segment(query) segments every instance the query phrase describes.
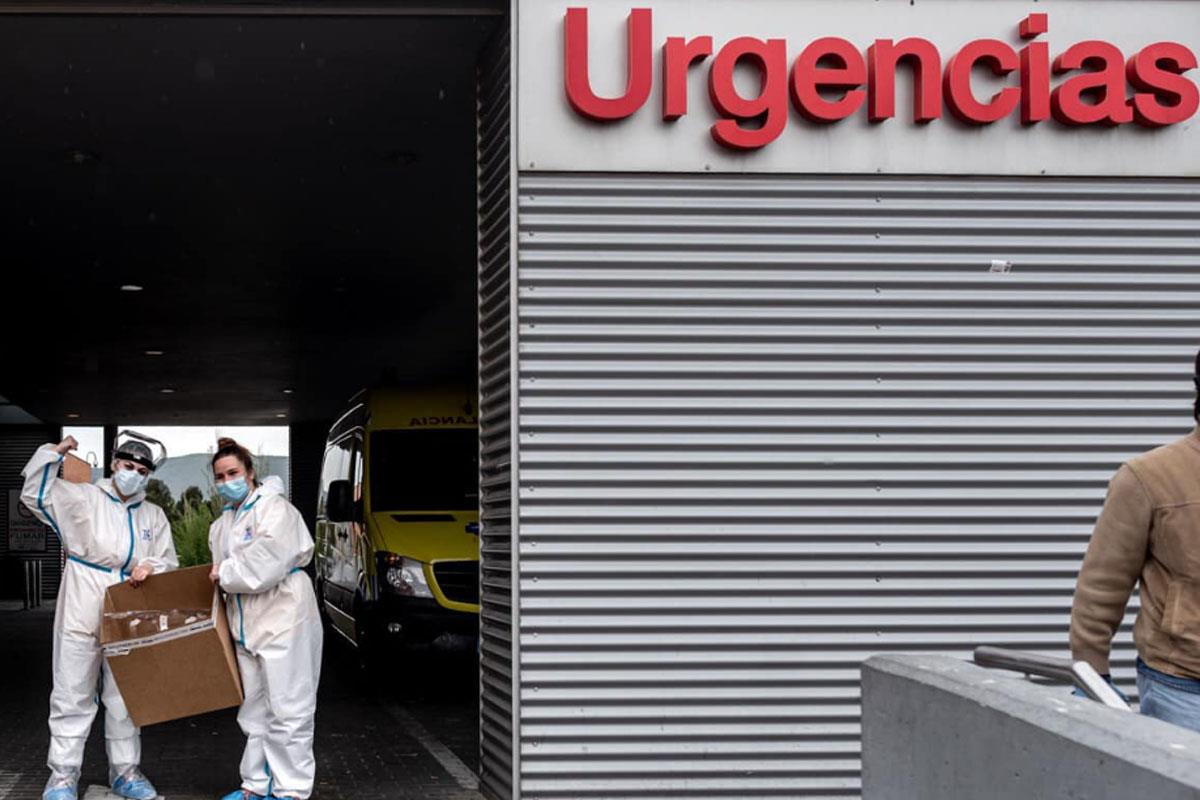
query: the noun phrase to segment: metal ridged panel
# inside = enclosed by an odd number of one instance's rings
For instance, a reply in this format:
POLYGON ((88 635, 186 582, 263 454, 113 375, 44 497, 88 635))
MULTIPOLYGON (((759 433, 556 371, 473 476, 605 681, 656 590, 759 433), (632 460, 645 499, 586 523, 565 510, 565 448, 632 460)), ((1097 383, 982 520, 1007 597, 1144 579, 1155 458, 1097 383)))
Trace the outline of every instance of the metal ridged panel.
POLYGON ((510 41, 509 25, 505 24, 480 59, 478 86, 479 361, 481 464, 480 492, 481 516, 480 599, 481 609, 480 784, 487 797, 503 800, 514 797, 514 682, 512 513, 511 380, 511 285, 510 276, 511 230, 510 41))
MULTIPOLYGON (((1121 461, 1190 430, 1192 362, 1200 337, 1200 181, 858 178, 528 175, 519 182, 519 440, 521 781, 524 798, 851 797, 859 794, 859 664, 882 651, 939 652, 965 658, 979 643, 1064 654, 1074 579, 1109 477, 1121 461), (992 273, 992 260, 1012 261, 1011 273, 992 273)), ((1118 679, 1132 677, 1131 611, 1113 658, 1118 679)))
MULTIPOLYGON (((2 426, 0 430, 0 472, 4 477, 0 484, 0 519, 3 525, 0 534, 0 562, 29 560, 33 554, 10 553, 8 549, 8 512, 9 490, 22 489, 23 483, 20 472, 38 447, 48 442, 60 440, 61 429, 53 426, 2 426)), ((54 599, 57 595, 62 569, 62 548, 57 536, 47 529, 46 552, 37 557, 42 563, 43 576, 42 593, 43 599, 54 599)), ((15 583, 8 588, 6 596, 20 596, 23 590, 23 576, 19 569, 14 567, 8 574, 15 583)))

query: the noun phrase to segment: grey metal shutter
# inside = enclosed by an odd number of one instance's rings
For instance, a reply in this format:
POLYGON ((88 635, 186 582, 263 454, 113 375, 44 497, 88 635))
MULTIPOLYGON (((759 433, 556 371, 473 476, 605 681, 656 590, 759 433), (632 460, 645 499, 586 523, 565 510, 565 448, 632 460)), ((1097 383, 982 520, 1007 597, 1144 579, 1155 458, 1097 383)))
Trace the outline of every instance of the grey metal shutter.
POLYGON ((510 27, 506 20, 480 60, 478 88, 479 343, 481 556, 480 561, 481 642, 480 659, 481 699, 480 706, 481 788, 488 797, 504 800, 514 797, 515 751, 513 567, 512 538, 511 345, 511 218, 510 55, 510 27))
POLYGON ((46 552, 38 555, 8 552, 8 538, 9 490, 22 489, 23 481, 20 472, 38 447, 48 442, 60 440, 61 429, 55 426, 2 426, 0 430, 0 494, 0 520, 3 526, 0 536, 0 561, 7 584, 2 596, 7 598, 20 597, 23 591, 23 576, 19 562, 34 559, 42 561, 42 595, 44 600, 56 598, 61 579, 62 563, 62 547, 57 535, 47 529, 46 552))
MULTIPOLYGON (((851 797, 859 793, 859 663, 882 651, 938 652, 966 658, 979 643, 1064 654, 1074 579, 1109 478, 1122 460, 1191 430, 1191 362, 1200 343, 1200 181, 838 177, 602 176, 530 173, 519 181, 519 665, 522 798, 851 797)), ((1130 613, 1114 661, 1119 679, 1131 677, 1130 613)))

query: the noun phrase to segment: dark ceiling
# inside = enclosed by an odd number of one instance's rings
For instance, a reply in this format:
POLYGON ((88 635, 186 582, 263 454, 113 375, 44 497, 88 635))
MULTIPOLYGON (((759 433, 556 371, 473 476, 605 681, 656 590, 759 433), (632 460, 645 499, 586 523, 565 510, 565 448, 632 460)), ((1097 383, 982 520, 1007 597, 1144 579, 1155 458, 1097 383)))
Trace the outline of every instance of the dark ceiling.
POLYGON ((0 18, 0 237, 4 268, 3 358, 0 394, 49 423, 249 424, 329 418, 354 391, 388 371, 400 382, 471 381, 475 365, 474 89, 476 56, 499 21, 495 17, 9 16, 0 18))

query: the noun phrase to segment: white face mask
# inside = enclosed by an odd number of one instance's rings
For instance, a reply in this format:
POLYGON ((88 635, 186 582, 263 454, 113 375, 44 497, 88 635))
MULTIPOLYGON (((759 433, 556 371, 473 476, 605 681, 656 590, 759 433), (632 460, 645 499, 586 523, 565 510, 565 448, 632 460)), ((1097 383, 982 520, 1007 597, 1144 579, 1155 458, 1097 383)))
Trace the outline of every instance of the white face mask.
POLYGON ((129 497, 136 494, 142 490, 148 481, 149 475, 140 475, 136 469, 120 469, 115 472, 113 478, 114 483, 122 495, 129 497))

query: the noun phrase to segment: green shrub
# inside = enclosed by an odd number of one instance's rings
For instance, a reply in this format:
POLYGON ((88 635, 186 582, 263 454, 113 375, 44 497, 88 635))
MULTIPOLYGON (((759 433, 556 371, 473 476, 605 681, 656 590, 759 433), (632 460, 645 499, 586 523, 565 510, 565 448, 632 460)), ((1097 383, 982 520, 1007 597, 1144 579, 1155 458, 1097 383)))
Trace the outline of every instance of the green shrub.
POLYGON ((210 563, 211 557, 208 540, 209 527, 216 517, 209 503, 201 503, 194 505, 188 504, 184 505, 179 515, 171 522, 172 534, 180 567, 187 567, 210 563))

